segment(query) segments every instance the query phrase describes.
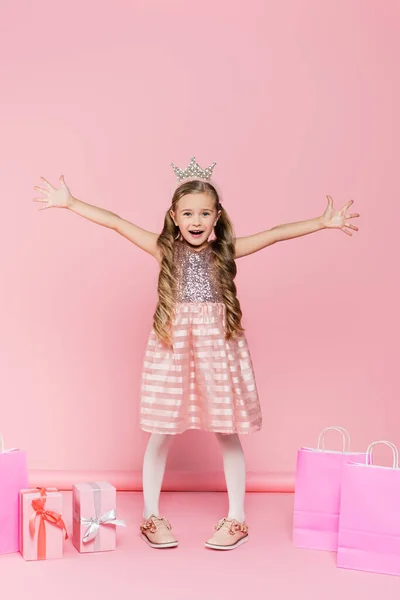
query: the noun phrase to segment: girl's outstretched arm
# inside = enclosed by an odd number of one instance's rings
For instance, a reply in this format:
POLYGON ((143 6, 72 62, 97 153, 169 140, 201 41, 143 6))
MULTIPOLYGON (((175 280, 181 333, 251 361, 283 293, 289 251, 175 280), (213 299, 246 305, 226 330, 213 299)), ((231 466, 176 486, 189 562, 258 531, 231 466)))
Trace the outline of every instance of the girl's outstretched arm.
POLYGON ((41 178, 43 187, 36 186, 33 188, 43 194, 44 198, 35 198, 34 201, 44 204, 39 210, 57 207, 60 208, 65 208, 95 223, 111 229, 119 233, 140 248, 153 256, 159 261, 161 260, 160 250, 157 245, 158 234, 144 230, 114 213, 105 209, 86 203, 72 196, 71 192, 66 184, 63 175, 60 178, 60 188, 55 188, 46 179, 41 178))
POLYGON ((357 227, 348 222, 349 219, 359 217, 359 214, 346 214, 347 209, 353 204, 353 199, 345 204, 343 208, 339 210, 335 210, 333 206, 333 201, 331 197, 327 195, 328 205, 323 215, 313 219, 292 223, 282 224, 256 234, 235 239, 235 258, 239 258, 256 252, 274 243, 303 236, 323 229, 332 228, 340 229, 349 236, 353 235, 348 229, 358 231, 357 227))

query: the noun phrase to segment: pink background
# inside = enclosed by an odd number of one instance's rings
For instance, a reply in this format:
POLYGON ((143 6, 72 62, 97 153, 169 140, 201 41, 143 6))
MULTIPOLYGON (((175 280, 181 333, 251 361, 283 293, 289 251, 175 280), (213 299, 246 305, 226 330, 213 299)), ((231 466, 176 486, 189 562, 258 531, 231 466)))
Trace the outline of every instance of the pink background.
MULTIPOLYGON (((35 3, 6 3, 0 24, 2 98, 0 154, 2 199, 0 328, 2 339, 0 361, 0 428, 8 445, 28 449, 32 479, 44 485, 70 485, 78 473, 98 480, 106 470, 119 487, 139 487, 142 457, 148 435, 138 429, 139 379, 143 354, 156 302, 157 263, 113 232, 59 209, 37 212, 33 189, 41 174, 55 183, 63 173, 75 196, 106 208, 148 229, 159 232, 176 182, 169 162, 185 166, 193 154, 204 167, 216 159, 215 179, 239 237, 282 223, 318 217, 326 207, 325 194, 331 194, 337 207, 354 198, 360 232, 351 238, 334 229, 275 245, 239 261, 237 282, 264 413, 264 429, 256 435, 242 438, 254 487, 269 489, 292 486, 297 447, 315 444, 320 428, 340 423, 351 431, 354 450, 362 450, 374 439, 387 438, 400 445, 398 376, 399 304, 398 266, 399 250, 398 151, 400 117, 398 2, 369 1, 200 2, 168 0, 57 3, 41 0, 35 3)), ((220 485, 222 464, 214 436, 190 431, 176 440, 168 467, 177 487, 193 486, 183 472, 193 472, 201 486, 220 485)))

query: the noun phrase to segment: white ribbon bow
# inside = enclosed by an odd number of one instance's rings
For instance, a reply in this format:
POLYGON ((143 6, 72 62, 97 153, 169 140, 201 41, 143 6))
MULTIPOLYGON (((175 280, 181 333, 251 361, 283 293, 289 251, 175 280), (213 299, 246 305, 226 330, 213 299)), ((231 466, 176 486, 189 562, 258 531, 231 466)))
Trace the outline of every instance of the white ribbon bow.
POLYGON ((127 527, 124 520, 117 519, 116 510, 112 509, 100 517, 80 517, 79 522, 84 525, 88 525, 88 528, 85 533, 82 539, 83 543, 87 543, 95 539, 100 529, 100 525, 111 525, 127 527))

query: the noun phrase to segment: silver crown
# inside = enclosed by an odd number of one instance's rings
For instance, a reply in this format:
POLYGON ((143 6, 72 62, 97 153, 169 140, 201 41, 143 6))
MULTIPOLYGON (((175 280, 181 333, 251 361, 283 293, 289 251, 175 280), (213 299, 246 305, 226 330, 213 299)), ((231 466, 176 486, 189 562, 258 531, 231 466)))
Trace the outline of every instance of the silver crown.
POLYGON ((173 163, 170 163, 177 177, 178 181, 182 181, 186 179, 192 178, 196 178, 208 180, 211 178, 216 162, 213 162, 210 166, 203 170, 196 162, 195 157, 191 157, 191 161, 185 170, 181 170, 173 163))

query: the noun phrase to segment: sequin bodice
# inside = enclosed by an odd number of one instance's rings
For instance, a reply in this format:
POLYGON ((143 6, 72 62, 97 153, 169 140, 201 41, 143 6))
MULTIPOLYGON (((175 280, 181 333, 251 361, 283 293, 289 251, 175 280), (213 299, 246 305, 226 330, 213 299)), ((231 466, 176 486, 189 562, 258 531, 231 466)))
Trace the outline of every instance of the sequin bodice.
POLYGON ((200 250, 195 250, 184 242, 178 240, 175 242, 174 253, 175 275, 177 280, 176 295, 176 302, 185 303, 205 302, 216 303, 223 301, 218 281, 217 272, 213 260, 213 253, 210 245, 207 246, 200 250))

